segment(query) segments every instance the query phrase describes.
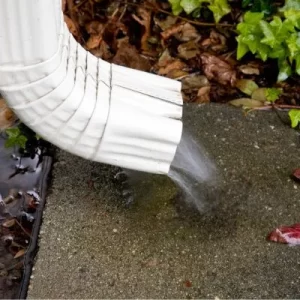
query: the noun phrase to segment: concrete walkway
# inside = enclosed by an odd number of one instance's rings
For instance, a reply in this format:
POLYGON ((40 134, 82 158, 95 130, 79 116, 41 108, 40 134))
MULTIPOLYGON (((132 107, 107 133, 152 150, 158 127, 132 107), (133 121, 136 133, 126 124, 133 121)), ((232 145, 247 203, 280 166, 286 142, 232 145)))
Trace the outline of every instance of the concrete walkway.
POLYGON ((290 172, 300 165, 300 146, 297 132, 282 124, 274 112, 259 112, 244 116, 241 110, 223 105, 187 106, 185 112, 185 124, 207 150, 216 162, 223 179, 221 186, 220 203, 214 213, 201 217, 176 204, 176 188, 167 178, 159 176, 149 176, 137 185, 137 202, 129 209, 122 206, 113 178, 113 168, 83 160, 61 151, 54 166, 52 187, 48 197, 41 234, 40 247, 30 287, 29 298, 242 298, 300 298, 300 248, 266 242, 266 235, 278 225, 300 222, 300 186, 289 179, 290 172))

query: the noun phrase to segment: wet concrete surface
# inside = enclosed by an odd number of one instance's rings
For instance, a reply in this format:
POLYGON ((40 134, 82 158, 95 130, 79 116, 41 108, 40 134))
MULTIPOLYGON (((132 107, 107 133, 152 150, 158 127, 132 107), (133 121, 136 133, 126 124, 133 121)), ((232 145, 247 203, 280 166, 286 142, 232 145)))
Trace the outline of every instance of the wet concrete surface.
POLYGON ((256 112, 245 117, 241 110, 223 105, 207 105, 203 106, 186 106, 184 116, 185 124, 196 139, 200 141, 217 164, 222 179, 220 183, 217 208, 209 214, 199 215, 185 208, 177 197, 176 188, 168 178, 161 176, 147 176, 135 185, 136 203, 130 208, 124 207, 113 178, 115 169, 107 166, 90 162, 59 151, 53 172, 53 183, 48 198, 40 235, 40 248, 31 281, 28 298, 111 298, 300 298, 300 248, 268 242, 265 237, 276 227, 283 224, 292 224, 300 221, 300 185, 293 182, 289 177, 292 170, 300 165, 300 147, 298 133, 281 123, 276 114, 269 112, 256 112))
POLYGON ((40 175, 42 168, 42 164, 38 164, 38 156, 32 159, 30 158, 22 158, 22 160, 17 159, 18 154, 11 148, 5 148, 5 138, 0 135, 0 191, 2 197, 8 196, 10 189, 23 190, 28 190, 33 189, 37 185, 40 175), (16 174, 16 167, 21 167, 19 166, 27 167, 30 171, 23 174, 16 174), (16 158, 14 159, 12 158, 12 154, 16 154, 16 158))
MULTIPOLYGON (((36 239, 38 234, 34 235, 34 226, 38 215, 36 207, 42 204, 39 198, 35 207, 28 207, 28 202, 30 195, 37 195, 40 191, 41 185, 45 180, 41 179, 49 169, 46 172, 44 162, 37 166, 39 159, 37 154, 33 159, 26 157, 20 158, 17 149, 9 148, 5 148, 5 138, 2 132, 0 138, 0 299, 16 299, 23 290, 28 290, 25 281, 30 278, 26 271, 30 266, 26 263, 32 259, 31 252, 35 249, 34 240, 34 236, 36 239), (27 255, 15 255, 21 251, 25 250, 27 255), (19 167, 22 171, 17 173, 19 167), (22 223, 22 228, 18 225, 22 223)), ((38 230, 38 224, 36 229, 38 230)))

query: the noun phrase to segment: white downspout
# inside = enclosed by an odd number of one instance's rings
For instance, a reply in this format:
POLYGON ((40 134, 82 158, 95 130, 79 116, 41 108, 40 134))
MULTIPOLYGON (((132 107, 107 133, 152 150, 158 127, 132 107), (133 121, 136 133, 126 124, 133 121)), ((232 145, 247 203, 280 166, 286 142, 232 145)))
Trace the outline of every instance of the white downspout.
POLYGON ((61 11, 61 0, 0 0, 0 92, 9 105, 23 122, 48 141, 69 152, 87 159, 132 169, 154 173, 168 173, 182 134, 182 107, 181 84, 177 81, 111 64, 97 58, 85 50, 76 42, 63 21, 63 15, 61 11))

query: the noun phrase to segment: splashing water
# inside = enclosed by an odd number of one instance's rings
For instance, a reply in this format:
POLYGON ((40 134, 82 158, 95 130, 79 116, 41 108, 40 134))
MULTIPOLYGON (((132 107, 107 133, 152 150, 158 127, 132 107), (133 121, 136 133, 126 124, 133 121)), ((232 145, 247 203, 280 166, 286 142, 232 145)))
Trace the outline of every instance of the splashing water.
POLYGON ((216 204, 216 194, 215 192, 217 185, 216 167, 215 166, 205 153, 202 147, 195 141, 191 135, 184 131, 180 142, 178 146, 176 154, 169 171, 168 175, 180 188, 185 201, 190 205, 194 206, 198 211, 203 212, 207 210, 216 204))

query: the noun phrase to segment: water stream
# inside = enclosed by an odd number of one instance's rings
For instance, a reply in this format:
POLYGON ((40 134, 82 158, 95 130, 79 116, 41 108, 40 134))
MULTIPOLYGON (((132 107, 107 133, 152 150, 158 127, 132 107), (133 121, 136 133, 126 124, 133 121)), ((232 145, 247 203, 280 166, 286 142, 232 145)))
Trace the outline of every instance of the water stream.
POLYGON ((216 191, 218 184, 217 171, 215 165, 205 152, 202 146, 186 131, 184 131, 180 143, 179 143, 175 157, 171 165, 168 176, 173 180, 180 189, 184 200, 190 205, 194 207, 199 211, 202 212, 206 211, 215 205, 218 199, 216 191))

